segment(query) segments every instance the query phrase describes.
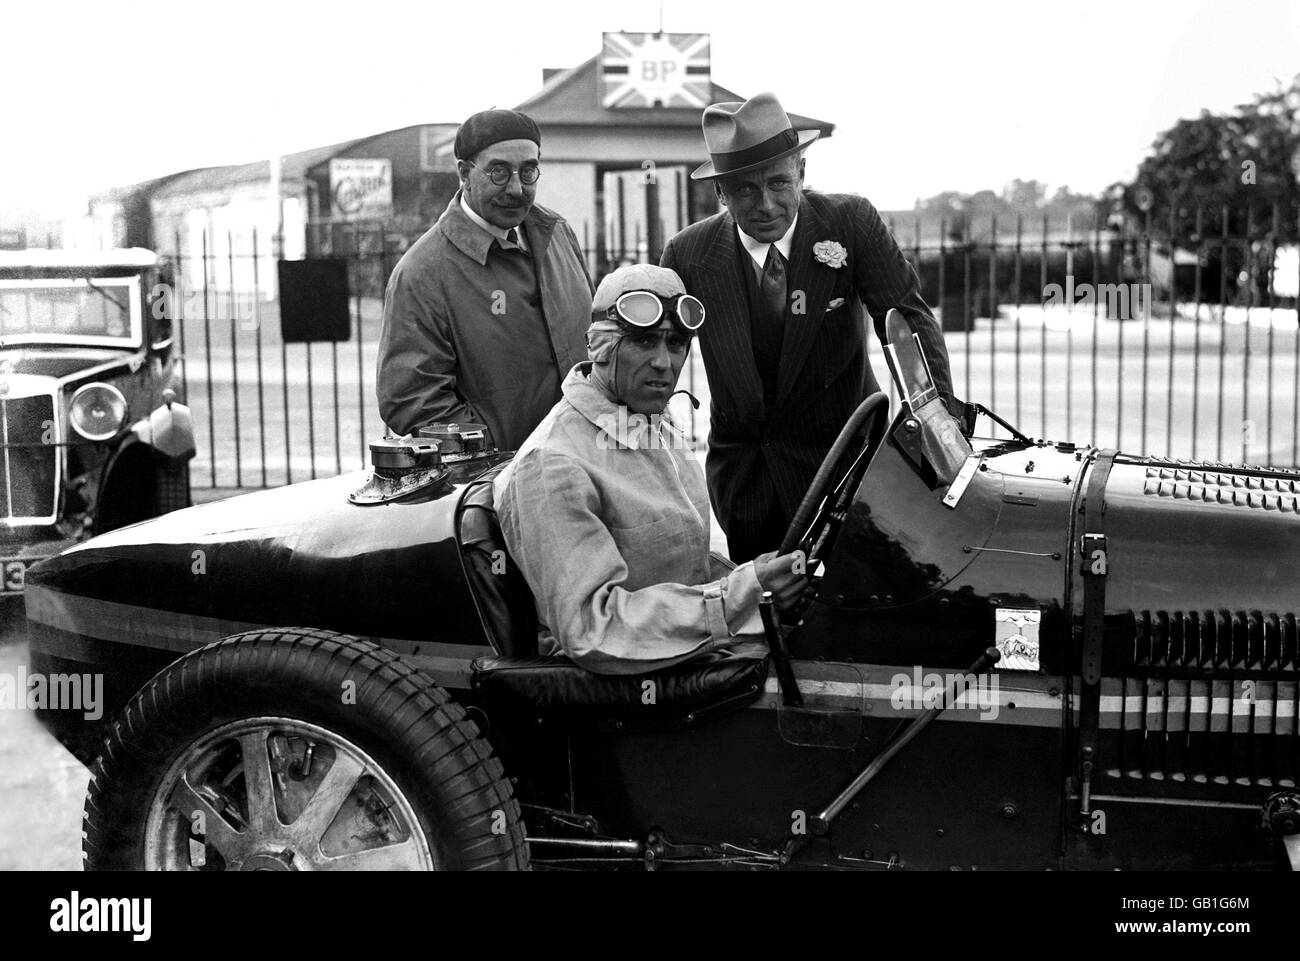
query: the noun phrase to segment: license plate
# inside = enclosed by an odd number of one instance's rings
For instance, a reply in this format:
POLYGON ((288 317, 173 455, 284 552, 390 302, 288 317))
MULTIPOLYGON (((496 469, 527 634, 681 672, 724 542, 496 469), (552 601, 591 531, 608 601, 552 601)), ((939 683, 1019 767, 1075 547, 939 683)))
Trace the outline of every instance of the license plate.
POLYGON ((0 596, 22 594, 24 589, 26 567, 38 562, 41 558, 13 558, 0 561, 0 596))

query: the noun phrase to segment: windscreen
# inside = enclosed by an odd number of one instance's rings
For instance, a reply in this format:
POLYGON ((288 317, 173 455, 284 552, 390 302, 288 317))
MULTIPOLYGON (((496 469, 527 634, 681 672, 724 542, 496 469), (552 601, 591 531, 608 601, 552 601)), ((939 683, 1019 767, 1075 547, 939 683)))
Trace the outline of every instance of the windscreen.
POLYGON ((920 443, 925 458, 942 481, 951 483, 966 458, 971 452, 971 447, 961 433, 959 423, 950 415, 934 382, 920 339, 899 311, 891 309, 886 318, 886 329, 889 340, 888 351, 894 376, 911 413, 920 425, 920 443))
POLYGON ((0 279, 0 342, 38 342, 127 343, 138 338, 139 318, 133 316, 133 304, 138 304, 139 279, 132 276, 79 279, 15 280, 0 279))
POLYGON ((889 332, 890 339, 888 347, 903 396, 912 410, 916 411, 930 401, 940 396, 932 377, 918 336, 909 329, 896 311, 891 311, 891 320, 897 317, 897 325, 891 325, 889 332))

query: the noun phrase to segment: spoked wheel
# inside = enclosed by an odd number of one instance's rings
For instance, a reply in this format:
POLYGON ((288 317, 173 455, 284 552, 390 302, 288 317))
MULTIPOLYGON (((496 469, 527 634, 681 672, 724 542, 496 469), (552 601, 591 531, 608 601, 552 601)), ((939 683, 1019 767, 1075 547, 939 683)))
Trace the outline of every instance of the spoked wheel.
POLYGON ((431 680, 379 646, 331 632, 306 628, 243 633, 192 652, 159 673, 124 709, 93 768, 85 811, 84 857, 87 869, 216 870, 398 870, 526 868, 529 859, 520 813, 499 761, 461 707, 431 680))
POLYGON ((439 867, 411 803, 387 772, 355 744, 317 725, 284 718, 255 718, 222 727, 189 746, 174 763, 155 792, 144 829, 144 866, 146 870, 368 870, 426 870, 439 867))

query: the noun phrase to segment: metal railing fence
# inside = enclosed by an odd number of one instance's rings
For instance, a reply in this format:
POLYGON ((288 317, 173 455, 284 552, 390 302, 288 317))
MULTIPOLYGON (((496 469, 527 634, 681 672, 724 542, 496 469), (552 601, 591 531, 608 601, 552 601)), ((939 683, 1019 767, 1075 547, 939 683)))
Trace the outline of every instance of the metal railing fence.
MULTIPOLYGON (((923 295, 944 327, 955 392, 993 409, 1031 435, 1169 456, 1291 465, 1300 463, 1300 346, 1295 291, 1300 287, 1299 236, 1281 229, 1282 211, 1197 211, 1160 226, 1144 221, 1049 224, 1046 219, 950 227, 946 221, 924 238, 921 221, 889 225, 917 271, 923 295)), ((175 236, 177 331, 185 389, 200 437, 193 481, 214 486, 275 486, 367 466, 369 441, 382 433, 374 386, 384 283, 411 238, 373 224, 315 229, 307 241, 308 256, 342 257, 348 265, 352 330, 345 343, 283 343, 271 270, 283 245, 278 237, 202 237, 188 248, 175 236)), ((703 402, 697 413, 682 398, 674 402, 696 444, 704 444, 708 420, 708 384, 695 349, 680 382, 703 402)), ((621 263, 657 261, 659 253, 634 234, 627 250, 587 246, 588 268, 595 280, 621 263)), ((889 383, 879 346, 872 337, 872 363, 881 383, 889 383)), ((586 225, 576 233, 588 243, 596 232, 586 225)))

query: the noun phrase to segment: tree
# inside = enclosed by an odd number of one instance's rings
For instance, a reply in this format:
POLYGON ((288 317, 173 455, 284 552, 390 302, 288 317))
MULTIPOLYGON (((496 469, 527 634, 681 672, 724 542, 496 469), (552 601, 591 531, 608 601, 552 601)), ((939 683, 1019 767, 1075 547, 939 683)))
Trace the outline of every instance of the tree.
POLYGON ((1177 236, 1194 239, 1197 207, 1203 211, 1203 234, 1213 237, 1222 230, 1222 209, 1229 208, 1229 234, 1245 237, 1249 224, 1252 242, 1270 234, 1273 205, 1278 205, 1281 237, 1295 237, 1300 188, 1297 183, 1297 158, 1300 154, 1300 74, 1289 84, 1222 115, 1203 111, 1196 119, 1181 119, 1157 137, 1148 156, 1141 163, 1135 180, 1124 188, 1122 209, 1141 224, 1148 205, 1153 226, 1165 231, 1173 214, 1177 236))
POLYGON ((1040 209, 1046 202, 1047 185, 1035 179, 1027 180, 1017 178, 1003 186, 1002 199, 1007 207, 1027 215, 1040 209))

